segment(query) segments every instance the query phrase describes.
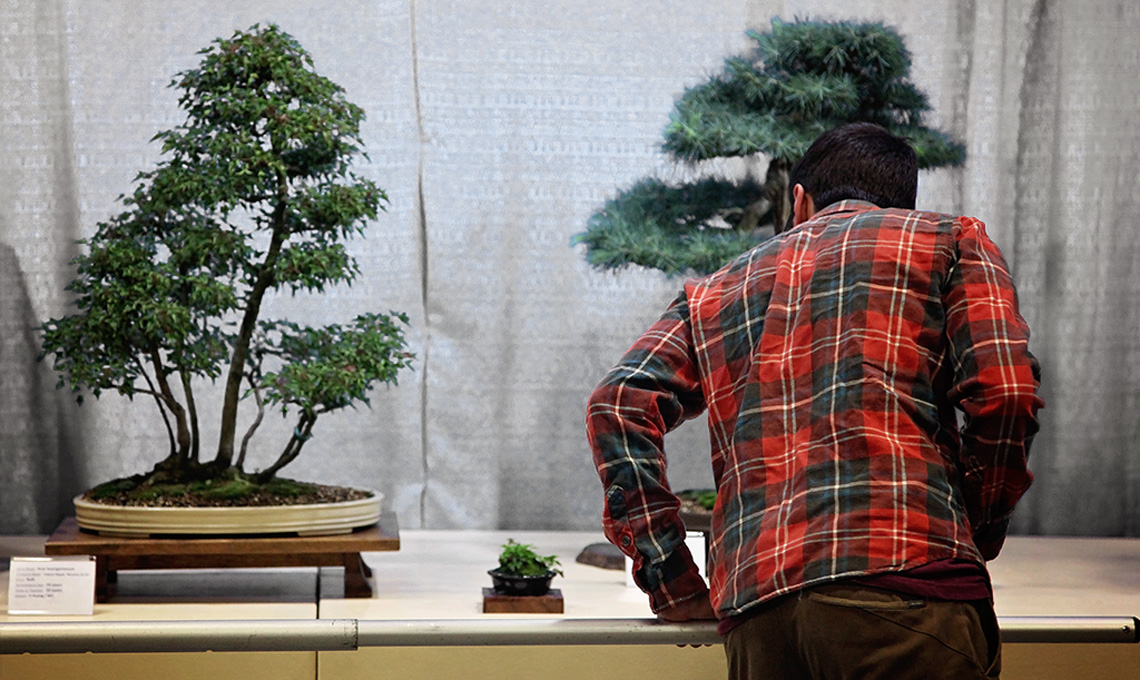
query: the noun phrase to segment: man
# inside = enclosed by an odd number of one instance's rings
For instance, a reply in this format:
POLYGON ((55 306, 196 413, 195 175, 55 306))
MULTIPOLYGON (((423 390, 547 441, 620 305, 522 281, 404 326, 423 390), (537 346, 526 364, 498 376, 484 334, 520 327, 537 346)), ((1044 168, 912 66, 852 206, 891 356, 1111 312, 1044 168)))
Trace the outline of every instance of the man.
POLYGON ((708 277, 687 282, 683 292, 598 386, 590 398, 586 426, 605 489, 605 535, 634 560, 635 582, 649 594, 652 609, 664 621, 719 618, 732 678, 943 678, 998 677, 1000 646, 986 561, 998 556, 1014 506, 1033 480, 1025 462, 1040 406, 1037 362, 1027 349, 1028 333, 1005 262, 977 219, 916 211, 917 159, 908 143, 873 124, 850 124, 821 135, 792 170, 793 226, 708 277), (717 500, 713 511, 707 587, 683 542, 684 530, 666 475, 663 434, 707 408, 717 500))

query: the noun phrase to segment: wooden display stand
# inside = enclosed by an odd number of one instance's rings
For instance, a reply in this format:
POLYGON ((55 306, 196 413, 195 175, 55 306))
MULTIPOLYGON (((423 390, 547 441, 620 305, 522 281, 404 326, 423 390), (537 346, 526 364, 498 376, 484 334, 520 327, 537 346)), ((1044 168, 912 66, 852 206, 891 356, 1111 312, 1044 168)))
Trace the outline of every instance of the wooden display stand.
POLYGON ((395 514, 384 513, 378 524, 346 534, 309 537, 280 536, 220 537, 120 537, 99 535, 80 530, 74 517, 66 518, 45 543, 44 549, 47 556, 92 555, 96 557, 96 602, 106 602, 112 596, 118 571, 144 569, 243 568, 282 567, 344 567, 344 594, 346 598, 368 598, 373 594, 367 579, 372 573, 361 558, 360 552, 395 551, 401 547, 395 514))
POLYGON ((546 595, 536 596, 514 596, 497 593, 493 588, 486 587, 482 589, 483 597, 483 613, 564 613, 563 598, 560 589, 550 589, 546 595))

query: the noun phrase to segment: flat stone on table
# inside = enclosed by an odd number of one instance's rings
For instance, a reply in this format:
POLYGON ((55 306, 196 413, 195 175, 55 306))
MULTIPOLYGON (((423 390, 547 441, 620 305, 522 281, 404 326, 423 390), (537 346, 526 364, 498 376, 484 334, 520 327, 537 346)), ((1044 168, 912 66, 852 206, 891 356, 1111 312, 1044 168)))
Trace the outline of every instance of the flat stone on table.
POLYGON ((576 558, 576 562, 611 570, 625 570, 625 556, 617 547, 609 543, 595 543, 586 546, 576 558))

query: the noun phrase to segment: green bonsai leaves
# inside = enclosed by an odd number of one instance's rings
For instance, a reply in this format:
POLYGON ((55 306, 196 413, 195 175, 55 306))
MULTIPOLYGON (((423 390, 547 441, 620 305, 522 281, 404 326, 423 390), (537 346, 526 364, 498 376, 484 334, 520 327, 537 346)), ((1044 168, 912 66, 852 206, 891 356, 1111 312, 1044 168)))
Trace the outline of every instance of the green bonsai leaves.
POLYGON ((964 158, 964 148, 944 134, 922 126, 922 115, 930 109, 925 96, 909 79, 910 55, 898 33, 879 23, 799 21, 787 23, 776 20, 768 33, 748 32, 756 47, 751 55, 726 59, 724 71, 704 84, 687 90, 678 103, 665 132, 665 149, 683 160, 699 160, 763 153, 771 159, 791 166, 821 133, 845 122, 863 121, 877 123, 915 142, 921 168, 960 163, 964 158))
POLYGON ((798 21, 787 23, 776 20, 768 33, 749 32, 755 46, 749 55, 727 58, 722 72, 682 94, 664 132, 663 149, 676 160, 694 163, 720 158, 765 156, 768 161, 764 180, 705 179, 673 185, 649 178, 621 192, 590 218, 585 231, 574 238, 587 246, 586 259, 597 268, 616 269, 635 263, 673 275, 687 272, 710 273, 784 227, 790 213, 787 172, 819 134, 845 122, 865 121, 878 123, 913 142, 921 168, 960 164, 965 158, 964 147, 943 133, 923 125, 923 114, 930 109, 924 94, 909 81, 910 56, 899 34, 879 23, 798 21))
POLYGON ((500 573, 524 576, 535 576, 544 575, 551 572, 561 576, 560 562, 554 555, 546 556, 540 556, 535 553, 533 545, 516 543, 513 539, 508 539, 507 543, 502 545, 503 549, 499 557, 499 568, 500 573))
POLYGON ((260 473, 264 480, 297 456, 319 415, 364 401, 375 383, 395 384, 397 373, 412 361, 402 332, 408 318, 402 313, 359 315, 351 324, 309 329, 287 321, 260 319, 264 297, 272 291, 321 292, 331 285, 351 282, 360 270, 343 241, 360 234, 384 207, 388 196, 374 183, 350 172, 352 158, 363 155, 360 132, 363 110, 345 99, 342 87, 314 72, 312 59, 292 37, 273 26, 257 26, 204 48, 199 66, 178 75, 170 85, 180 90, 179 104, 187 116, 182 124, 156 135, 164 155, 154 170, 139 173, 134 193, 120 198, 126 211, 100 224, 76 262, 77 276, 67 289, 76 294, 78 313, 44 323, 44 354, 52 354, 62 384, 97 395, 111 389, 128 397, 141 393, 154 398, 170 435, 170 454, 161 466, 169 473, 199 466, 200 432, 193 380, 225 378, 225 395, 213 470, 241 471, 246 445, 268 404, 295 411, 298 424, 277 461, 260 473), (253 396, 260 414, 243 440, 241 456, 234 460, 238 404, 242 396, 253 396))

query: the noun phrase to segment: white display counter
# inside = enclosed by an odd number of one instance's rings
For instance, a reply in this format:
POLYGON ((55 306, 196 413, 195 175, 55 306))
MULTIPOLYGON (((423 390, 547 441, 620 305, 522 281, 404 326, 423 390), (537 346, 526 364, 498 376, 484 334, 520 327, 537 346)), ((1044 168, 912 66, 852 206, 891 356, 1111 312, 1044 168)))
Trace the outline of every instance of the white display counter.
MULTIPOLYGON (((110 673, 117 678, 241 677, 245 680, 335 680, 376 677, 421 678, 614 678, 647 677, 724 678, 724 660, 719 644, 701 648, 677 647, 675 643, 717 641, 709 625, 676 627, 654 624, 644 594, 627 586, 625 573, 574 563, 574 558, 586 544, 603 541, 600 534, 575 532, 471 531, 401 531, 401 551, 363 555, 373 571, 374 597, 345 600, 340 569, 266 569, 121 572, 116 597, 86 617, 8 616, 0 603, 0 649, 77 650, 132 650, 113 653, 0 654, 0 679, 15 680, 110 673), (509 538, 535 545, 540 553, 560 556, 566 576, 555 581, 565 600, 564 615, 481 614, 481 593, 502 544, 509 538), (38 640, 39 647, 12 647, 19 636, 38 640)), ((997 610, 1009 638, 1034 641, 1006 645, 1004 678, 1112 678, 1140 676, 1140 645, 1135 644, 1135 617, 1140 611, 1140 541, 1131 539, 1014 538, 993 565, 997 610)), ((0 537, 0 557, 42 553, 42 537, 0 537)), ((0 571, 0 599, 7 594, 7 571, 0 571)))

